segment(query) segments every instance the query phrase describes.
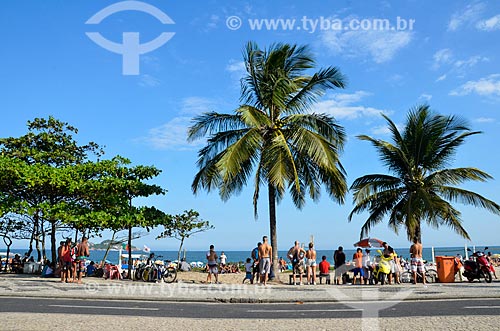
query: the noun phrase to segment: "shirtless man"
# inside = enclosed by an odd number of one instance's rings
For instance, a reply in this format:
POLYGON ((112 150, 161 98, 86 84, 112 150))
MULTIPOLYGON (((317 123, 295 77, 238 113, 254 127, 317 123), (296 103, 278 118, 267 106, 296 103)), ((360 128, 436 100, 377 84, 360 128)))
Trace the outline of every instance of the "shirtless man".
POLYGON ((84 272, 85 264, 85 259, 90 256, 88 244, 88 239, 84 236, 81 241, 77 246, 77 255, 76 260, 77 266, 76 271, 78 275, 78 284, 82 284, 82 273, 84 272))
POLYGON ((259 268, 261 276, 260 278, 261 280, 261 284, 266 285, 267 285, 267 278, 270 271, 272 260, 272 246, 269 245, 267 236, 264 236, 262 245, 259 248, 259 268))
POLYGON ((413 243, 410 248, 411 262, 411 267, 413 274, 414 284, 417 284, 417 270, 421 273, 422 277, 423 284, 425 285, 426 283, 425 276, 425 272, 424 265, 422 257, 422 252, 423 248, 421 243, 419 243, 417 238, 414 238, 413 243))
POLYGON ((314 245, 311 241, 309 244, 309 248, 306 253, 305 256, 307 260, 306 262, 307 270, 307 280, 308 284, 316 285, 316 267, 317 263, 316 258, 316 250, 314 249, 314 245), (312 272, 312 277, 311 275, 312 272), (312 283, 311 281, 312 278, 312 283))
POLYGON ((211 283, 211 275, 214 274, 215 276, 216 284, 219 284, 218 277, 217 261, 218 257, 214 249, 214 245, 210 245, 210 249, 207 253, 206 255, 207 259, 208 271, 207 279, 207 283, 211 283))
POLYGON ((288 258, 289 258, 292 264, 293 284, 297 285, 296 280, 296 276, 298 273, 299 277, 299 281, 298 285, 302 285, 302 276, 304 265, 303 257, 304 257, 306 253, 305 251, 300 245, 299 241, 295 241, 294 246, 290 248, 287 254, 288 258))

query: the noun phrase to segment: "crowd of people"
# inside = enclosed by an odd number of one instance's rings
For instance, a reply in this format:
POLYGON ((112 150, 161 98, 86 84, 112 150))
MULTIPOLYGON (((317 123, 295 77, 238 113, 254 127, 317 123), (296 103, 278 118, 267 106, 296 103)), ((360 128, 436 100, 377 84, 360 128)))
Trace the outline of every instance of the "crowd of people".
MULTIPOLYGON (((317 277, 327 277, 329 282, 331 266, 326 256, 322 256, 320 263, 313 242, 309 242, 307 251, 299 241, 295 241, 293 246, 287 252, 288 263, 280 256, 278 263, 279 271, 285 271, 290 263, 292 272, 291 283, 297 285, 308 284, 317 285, 317 277)), ((339 246, 333 255, 334 267, 334 284, 373 284, 373 271, 378 262, 379 256, 371 256, 371 248, 358 248, 352 257, 352 261, 348 262, 343 247, 339 246)), ((403 256, 399 256, 391 246, 384 242, 380 248, 382 256, 388 260, 390 265, 387 282, 389 284, 401 284, 401 273, 407 269, 413 273, 413 282, 417 284, 417 274, 425 275, 424 261, 422 255, 422 244, 416 241, 409 248, 410 259, 406 260, 403 256)), ((251 257, 247 258, 244 265, 245 273, 242 283, 247 281, 251 284, 258 283, 266 285, 268 281, 274 278, 272 263, 272 248, 266 235, 262 239, 251 252, 251 257)), ((207 261, 207 283, 211 283, 214 276, 215 283, 219 283, 218 273, 225 267, 227 259, 223 251, 219 258, 212 244, 206 255, 207 261), (216 262, 220 258, 220 265, 216 262)), ((421 279, 425 285, 425 276, 421 279)))
POLYGON ((60 277, 61 282, 70 282, 81 283, 83 274, 89 275, 94 273, 96 269, 94 262, 91 262, 88 266, 84 261, 90 256, 87 238, 83 237, 80 243, 74 245, 71 239, 61 241, 57 251, 57 261, 51 261, 45 258, 41 262, 36 263, 33 257, 26 253, 23 259, 16 253, 10 262, 10 270, 15 273, 21 273, 26 272, 24 267, 31 265, 35 268, 28 273, 37 273, 46 278, 60 277))

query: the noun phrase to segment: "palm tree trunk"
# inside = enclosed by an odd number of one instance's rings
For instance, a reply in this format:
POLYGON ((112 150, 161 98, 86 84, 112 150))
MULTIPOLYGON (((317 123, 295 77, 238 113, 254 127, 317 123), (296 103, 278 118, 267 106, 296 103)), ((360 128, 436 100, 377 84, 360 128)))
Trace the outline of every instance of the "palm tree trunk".
POLYGON ((419 243, 422 243, 421 238, 421 225, 420 221, 418 222, 417 223, 417 224, 415 228, 414 237, 415 238, 416 238, 419 243))
POLYGON ((272 266, 275 276, 278 269, 278 243, 277 238, 276 215, 276 202, 275 189, 272 184, 268 184, 269 211, 270 227, 270 235, 272 250, 272 266))

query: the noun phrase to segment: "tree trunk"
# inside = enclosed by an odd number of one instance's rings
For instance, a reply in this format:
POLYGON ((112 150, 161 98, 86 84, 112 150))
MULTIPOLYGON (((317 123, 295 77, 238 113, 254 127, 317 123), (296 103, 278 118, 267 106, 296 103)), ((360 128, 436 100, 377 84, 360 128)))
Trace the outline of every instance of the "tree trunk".
POLYGON ((184 239, 183 237, 181 240, 180 246, 178 252, 178 258, 177 269, 179 269, 180 265, 181 258, 180 258, 183 245, 184 239))
POLYGON ((276 201, 275 190, 272 184, 268 184, 269 211, 270 227, 270 235, 272 250, 272 266, 274 275, 277 275, 278 267, 278 244, 277 237, 276 214, 276 201))
POLYGON ((128 241, 128 279, 132 279, 132 273, 131 275, 132 267, 132 243, 131 245, 132 239, 132 226, 129 226, 128 241))
POLYGON ((421 238, 421 223, 419 222, 417 222, 417 224, 415 228, 414 237, 419 243, 422 243, 421 238))
POLYGON ((42 261, 42 256, 41 252, 40 241, 39 234, 37 234, 37 236, 35 238, 35 246, 37 253, 37 261, 40 262, 42 261))
POLYGON ((30 239, 29 248, 28 252, 27 253, 28 257, 32 255, 31 254, 33 250, 33 243, 35 235, 36 229, 36 219, 34 222, 32 231, 30 239))
POLYGON ((55 220, 51 220, 50 222, 51 226, 51 261, 56 261, 57 257, 56 235, 56 222, 55 220))
MULTIPOLYGON (((110 249, 111 247, 114 243, 115 235, 116 235, 116 231, 113 231, 112 237, 105 252, 104 256, 101 262, 101 267, 104 268, 104 265, 110 249)), ((121 265, 121 256, 119 256, 119 262, 121 265)), ((121 246, 121 243, 120 244, 121 246)))
POLYGON ((37 252, 37 261, 40 262, 41 260, 40 241, 40 226, 39 213, 37 210, 34 215, 34 223, 33 234, 33 238, 35 242, 35 248, 37 252))
MULTIPOLYGON (((46 246, 45 241, 46 237, 45 234, 44 221, 43 221, 40 223, 41 227, 41 233, 42 239, 41 237, 42 252, 42 256, 46 259, 47 259, 46 250, 46 246)), ((54 262, 55 264, 55 261, 51 261, 54 262)))
POLYGON ((3 240, 5 245, 6 245, 7 249, 6 254, 6 260, 5 271, 7 271, 8 270, 9 262, 10 248, 12 244, 12 240, 9 238, 11 237, 3 236, 3 240))
POLYGON ((75 236, 74 243, 77 244, 78 240, 78 232, 79 232, 77 228, 75 228, 75 236))

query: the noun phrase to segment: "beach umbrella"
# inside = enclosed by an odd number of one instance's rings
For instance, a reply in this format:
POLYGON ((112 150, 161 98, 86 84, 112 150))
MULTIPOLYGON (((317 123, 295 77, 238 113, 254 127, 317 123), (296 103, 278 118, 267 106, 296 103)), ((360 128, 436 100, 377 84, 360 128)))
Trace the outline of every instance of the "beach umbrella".
POLYGON ((372 238, 368 237, 370 238, 365 238, 353 244, 355 245, 352 246, 357 247, 367 248, 372 247, 383 247, 382 242, 383 244, 383 241, 376 238, 372 238))

